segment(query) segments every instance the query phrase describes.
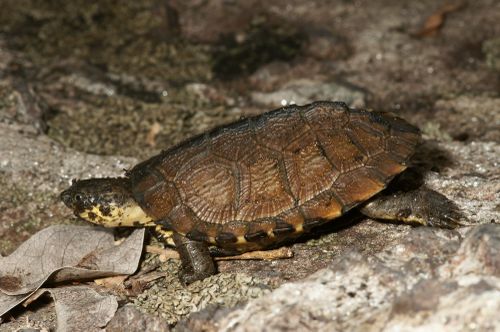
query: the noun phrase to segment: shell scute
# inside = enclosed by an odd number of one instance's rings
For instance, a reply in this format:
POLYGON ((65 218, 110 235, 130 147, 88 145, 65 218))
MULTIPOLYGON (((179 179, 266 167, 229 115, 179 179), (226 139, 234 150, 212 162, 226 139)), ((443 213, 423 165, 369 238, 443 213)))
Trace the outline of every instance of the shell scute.
POLYGON ((254 128, 255 138, 261 146, 277 151, 282 151, 290 142, 298 139, 307 132, 309 128, 306 125, 299 112, 295 112, 290 110, 286 112, 278 113, 274 116, 263 116, 254 122, 254 128))
POLYGON ((288 185, 284 174, 280 155, 273 153, 257 146, 254 153, 241 162, 240 169, 241 180, 238 212, 236 219, 241 220, 250 221, 258 219, 277 215, 293 206, 295 201, 291 194, 287 191, 288 185))
POLYGON ((235 218, 238 190, 238 178, 232 165, 211 155, 208 155, 201 158, 197 158, 192 167, 183 169, 176 177, 175 181, 180 192, 183 201, 196 215, 200 219, 210 223, 221 223, 235 218))
POLYGON ((328 159, 320 144, 316 141, 311 134, 307 137, 312 139, 304 139, 300 147, 294 147, 293 152, 285 154, 284 161, 292 193, 298 199, 299 205, 309 200, 328 187, 332 184, 338 176, 339 172, 328 159))

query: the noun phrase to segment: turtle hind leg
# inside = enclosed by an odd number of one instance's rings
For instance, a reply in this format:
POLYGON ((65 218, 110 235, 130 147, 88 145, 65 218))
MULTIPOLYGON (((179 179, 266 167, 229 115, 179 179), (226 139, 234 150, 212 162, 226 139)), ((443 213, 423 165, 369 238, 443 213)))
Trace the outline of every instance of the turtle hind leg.
POLYGON ((206 243, 189 239, 188 238, 177 233, 173 233, 173 239, 180 257, 182 265, 182 269, 180 273, 180 279, 183 284, 187 285, 195 281, 204 279, 216 273, 214 262, 210 254, 208 246, 206 243))
POLYGON ((398 221, 406 223, 415 224, 452 229, 463 225, 460 221, 465 219, 457 206, 443 195, 427 188, 422 188, 407 192, 399 192, 394 194, 377 196, 359 209, 365 215, 372 218, 398 221))

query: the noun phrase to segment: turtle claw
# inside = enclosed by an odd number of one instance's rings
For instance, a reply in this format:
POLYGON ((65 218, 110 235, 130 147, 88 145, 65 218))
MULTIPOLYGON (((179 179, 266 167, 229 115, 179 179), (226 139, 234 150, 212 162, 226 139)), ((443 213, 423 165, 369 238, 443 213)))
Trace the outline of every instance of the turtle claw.
POLYGON ((435 192, 435 193, 443 197, 436 201, 429 202, 428 208, 421 212, 422 219, 422 223, 428 226, 452 229, 459 227, 466 226, 461 222, 466 219, 465 217, 456 205, 456 204, 450 201, 444 196, 440 194, 435 192))

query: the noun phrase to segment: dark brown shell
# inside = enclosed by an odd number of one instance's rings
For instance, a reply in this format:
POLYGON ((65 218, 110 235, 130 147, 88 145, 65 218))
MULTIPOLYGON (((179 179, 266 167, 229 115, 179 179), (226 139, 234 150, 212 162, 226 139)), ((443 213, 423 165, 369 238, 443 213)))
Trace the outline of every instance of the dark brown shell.
POLYGON ((184 142, 136 166, 128 173, 136 200, 150 216, 166 228, 180 233, 192 239, 205 241, 222 247, 249 250, 264 247, 297 235, 322 222, 333 219, 382 190, 392 178, 406 168, 405 163, 412 154, 420 138, 419 130, 389 113, 349 109, 344 103, 317 102, 304 106, 289 106, 218 128, 184 142))

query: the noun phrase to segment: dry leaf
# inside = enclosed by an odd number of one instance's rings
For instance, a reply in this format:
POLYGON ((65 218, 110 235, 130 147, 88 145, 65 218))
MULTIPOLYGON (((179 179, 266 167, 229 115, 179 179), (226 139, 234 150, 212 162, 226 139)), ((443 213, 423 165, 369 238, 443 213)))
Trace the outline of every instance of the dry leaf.
MULTIPOLYGON (((218 257, 214 257, 215 261, 230 260, 269 260, 289 258, 293 257, 293 252, 290 248, 284 247, 272 250, 256 251, 247 252, 239 255, 218 257)), ((146 252, 160 255, 160 261, 162 256, 166 259, 171 258, 175 259, 179 259, 179 255, 177 251, 173 249, 165 249, 157 246, 148 245, 146 248, 146 252)))
POLYGON ((238 255, 233 256, 215 257, 215 260, 219 261, 226 260, 269 260, 284 259, 293 257, 293 252, 290 248, 284 247, 272 250, 256 251, 248 252, 238 255))
POLYGON ((45 229, 35 234, 8 257, 0 257, 0 316, 4 315, 9 310, 29 297, 50 278, 50 282, 89 279, 116 275, 131 274, 137 269, 143 246, 144 229, 135 230, 121 245, 114 245, 114 237, 111 231, 102 228, 64 225, 57 225, 45 229))
POLYGON ((437 10, 430 16, 427 19, 423 27, 414 35, 417 37, 425 37, 433 35, 437 33, 437 32, 442 26, 444 22, 446 15, 450 13, 458 10, 464 7, 465 3, 460 2, 453 4, 446 4, 441 7, 437 10))
POLYGON ((160 132, 162 127, 161 126, 158 122, 154 122, 149 131, 146 137, 146 142, 149 146, 154 147, 156 146, 156 137, 160 132))
POLYGON ((117 289, 121 290, 125 289, 124 282, 128 277, 127 275, 118 275, 120 276, 115 276, 103 278, 101 278, 94 280, 95 284, 110 289, 117 289))

